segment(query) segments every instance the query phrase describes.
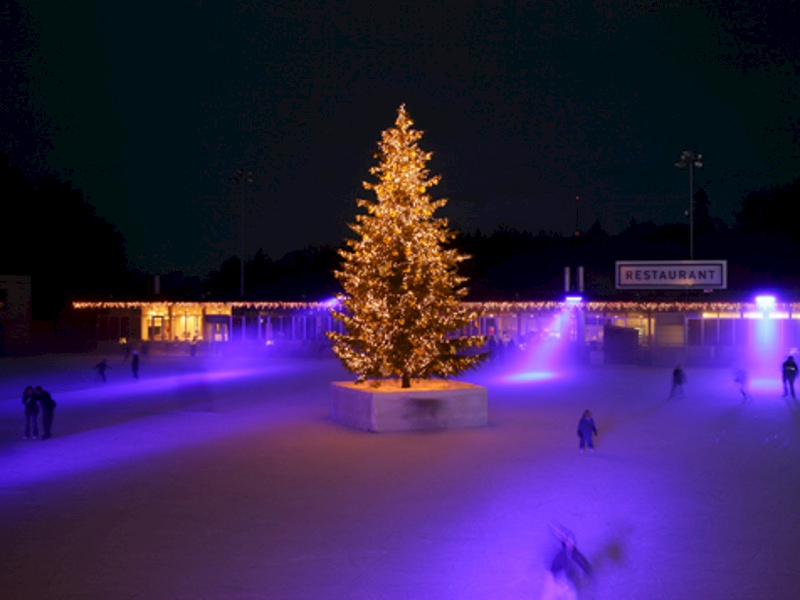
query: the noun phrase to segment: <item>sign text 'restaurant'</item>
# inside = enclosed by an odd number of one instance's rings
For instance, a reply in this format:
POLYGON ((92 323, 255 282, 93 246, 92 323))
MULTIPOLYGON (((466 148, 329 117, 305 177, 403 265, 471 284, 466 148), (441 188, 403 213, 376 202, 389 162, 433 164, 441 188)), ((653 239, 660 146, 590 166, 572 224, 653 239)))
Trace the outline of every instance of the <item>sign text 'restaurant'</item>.
POLYGON ((673 289, 677 288, 720 289, 725 289, 727 284, 727 260, 714 260, 710 261, 616 261, 616 289, 673 289))

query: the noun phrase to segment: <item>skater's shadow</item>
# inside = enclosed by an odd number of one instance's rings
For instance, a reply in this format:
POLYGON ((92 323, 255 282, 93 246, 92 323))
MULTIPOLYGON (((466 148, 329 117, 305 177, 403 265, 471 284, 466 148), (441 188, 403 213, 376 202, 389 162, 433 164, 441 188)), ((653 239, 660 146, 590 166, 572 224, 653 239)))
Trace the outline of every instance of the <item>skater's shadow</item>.
POLYGON ((624 562, 625 548, 624 544, 622 540, 611 540, 602 547, 594 560, 595 569, 602 570, 608 566, 619 566, 624 562))
POLYGON ((593 555, 593 564, 595 568, 595 572, 604 571, 615 568, 619 568, 625 562, 627 549, 626 538, 628 537, 629 527, 624 527, 617 532, 615 537, 606 541, 593 555))

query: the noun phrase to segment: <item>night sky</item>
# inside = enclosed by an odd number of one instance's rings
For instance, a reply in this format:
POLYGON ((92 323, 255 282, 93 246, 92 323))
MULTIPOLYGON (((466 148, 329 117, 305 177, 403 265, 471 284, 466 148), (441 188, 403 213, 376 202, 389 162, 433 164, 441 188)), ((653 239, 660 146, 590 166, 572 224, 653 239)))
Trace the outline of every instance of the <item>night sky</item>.
POLYGON ((201 276, 238 251, 241 204, 245 203, 245 255, 250 258, 260 246, 273 260, 311 244, 337 244, 350 234, 346 224, 353 221, 381 133, 392 125, 402 102, 424 134, 421 146, 435 153, 429 167, 444 178, 433 194, 451 200, 442 212, 457 229, 490 233, 500 226, 568 234, 599 221, 610 234, 625 228, 632 218, 659 223, 684 221, 688 202, 688 173, 673 166, 684 148, 703 152, 705 164, 694 180, 710 194, 712 214, 728 221, 748 190, 791 182, 800 172, 797 148, 800 80, 796 28, 799 10, 790 3, 656 1, 418 2, 386 3, 307 0, 158 2, 121 0, 66 2, 19 2, 3 14, 2 71, 4 97, 0 118, 0 148, 10 152, 14 163, 33 175, 53 171, 83 190, 88 201, 126 237, 131 264, 154 273, 178 270, 201 276), (237 168, 253 172, 253 183, 229 183, 237 168))

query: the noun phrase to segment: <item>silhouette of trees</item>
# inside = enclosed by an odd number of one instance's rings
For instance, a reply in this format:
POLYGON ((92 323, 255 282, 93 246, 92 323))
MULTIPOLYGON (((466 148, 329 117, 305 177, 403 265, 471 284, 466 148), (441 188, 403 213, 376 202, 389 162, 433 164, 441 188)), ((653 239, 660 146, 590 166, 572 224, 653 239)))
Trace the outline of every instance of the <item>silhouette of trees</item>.
MULTIPOLYGON (((257 300, 283 300, 312 301, 321 300, 334 295, 341 291, 333 272, 339 268, 341 260, 336 247, 330 246, 319 246, 309 245, 302 249, 288 253, 278 261, 273 261, 260 249, 252 259, 245 262, 245 298, 257 300)), ((238 257, 234 256, 225 260, 218 271, 209 272, 196 295, 208 299, 232 300, 239 298, 240 270, 238 257)))
POLYGON ((747 195, 741 203, 741 210, 736 213, 735 226, 737 230, 746 233, 757 233, 764 234, 773 239, 787 239, 795 243, 800 242, 800 231, 793 217, 800 198, 800 179, 789 186, 779 187, 754 191, 747 195))
MULTIPOLYGON (((145 274, 128 269, 124 239, 115 226, 98 216, 79 190, 51 175, 34 182, 12 164, 10 155, 0 152, 0 193, 7 234, 0 237, 0 274, 32 275, 35 320, 55 320, 71 298, 142 297, 147 289, 145 274)), ((614 260, 688 260, 688 222, 658 224, 633 220, 623 232, 609 235, 597 219, 585 234, 564 236, 543 230, 535 234, 503 226, 492 232, 458 232, 449 246, 472 258, 459 264, 459 272, 470 280, 468 301, 562 298, 564 267, 584 266, 586 294, 598 298, 626 298, 614 286, 614 260)), ((730 227, 713 213, 713 201, 703 188, 695 194, 695 259, 727 259, 729 268, 729 292, 714 292, 717 299, 764 287, 787 292, 800 291, 800 278, 795 257, 800 231, 794 220, 794 207, 800 204, 800 180, 788 185, 755 190, 743 198, 730 227)), ((320 300, 342 291, 333 273, 342 265, 337 247, 308 245, 275 261, 260 249, 245 265, 245 296, 249 299, 274 300, 320 300)), ((239 257, 232 256, 203 278, 177 272, 161 275, 161 293, 177 299, 239 299, 239 257)), ((645 299, 649 295, 637 293, 636 298, 645 299)))
POLYGON ((52 176, 41 180, 36 185, 28 181, 17 168, 11 165, 9 155, 0 153, 0 194, 4 198, 3 213, 8 235, 0 236, 0 273, 32 276, 33 319, 54 321, 72 296, 92 297, 97 296, 107 297, 128 292, 132 285, 132 276, 127 267, 124 239, 114 226, 95 214, 95 209, 85 201, 81 192, 52 176))

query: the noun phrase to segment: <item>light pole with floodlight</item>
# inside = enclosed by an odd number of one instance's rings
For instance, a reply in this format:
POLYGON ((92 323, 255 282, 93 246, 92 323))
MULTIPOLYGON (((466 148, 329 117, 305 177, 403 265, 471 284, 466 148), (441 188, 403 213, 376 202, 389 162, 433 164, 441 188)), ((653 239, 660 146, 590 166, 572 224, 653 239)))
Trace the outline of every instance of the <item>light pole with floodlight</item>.
POLYGON ((693 240, 694 234, 694 225, 693 221, 694 205, 694 185, 693 183, 694 169, 703 167, 703 155, 690 150, 683 150, 678 161, 674 163, 676 167, 681 168, 689 167, 689 209, 688 213, 690 228, 689 236, 690 254, 690 260, 693 260, 694 248, 693 240))
MULTIPOLYGON (((245 209, 244 194, 242 190, 239 190, 241 214, 240 217, 240 298, 244 299, 244 231, 245 209)), ((229 182, 233 184, 238 189, 240 183, 245 183, 249 184, 253 183, 252 172, 250 171, 245 172, 241 169, 236 169, 229 179, 229 182)))

